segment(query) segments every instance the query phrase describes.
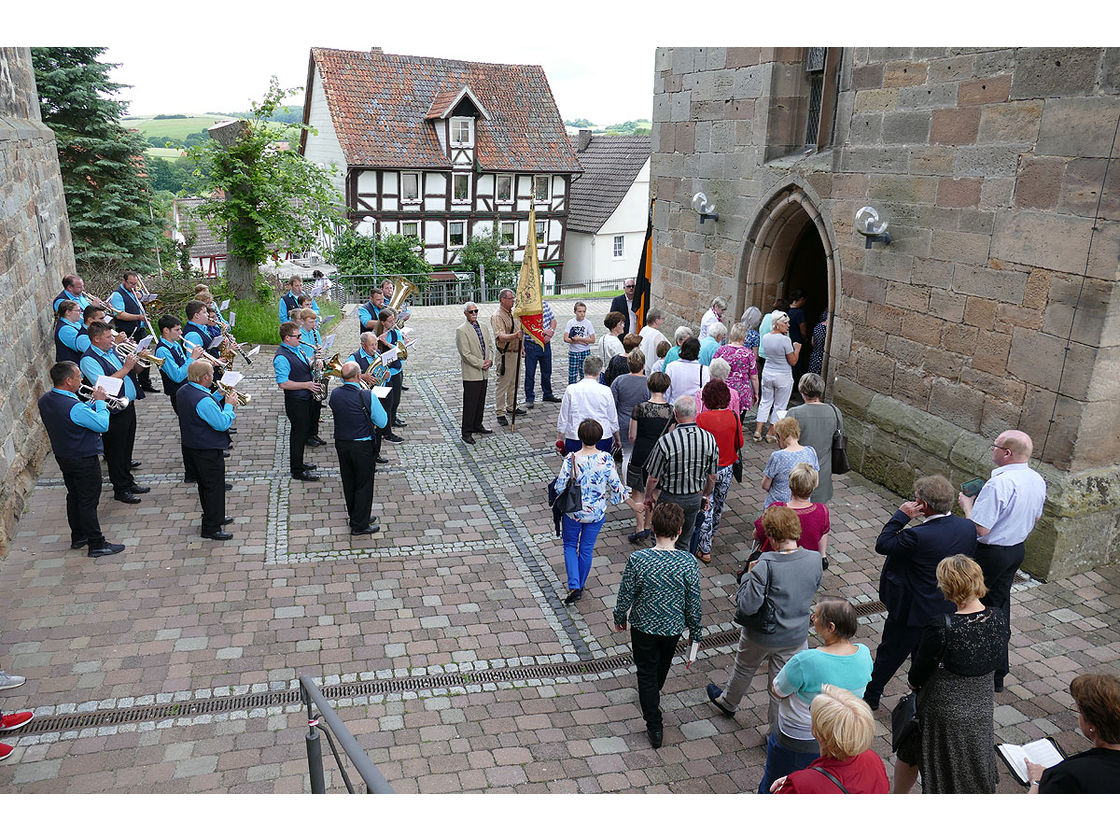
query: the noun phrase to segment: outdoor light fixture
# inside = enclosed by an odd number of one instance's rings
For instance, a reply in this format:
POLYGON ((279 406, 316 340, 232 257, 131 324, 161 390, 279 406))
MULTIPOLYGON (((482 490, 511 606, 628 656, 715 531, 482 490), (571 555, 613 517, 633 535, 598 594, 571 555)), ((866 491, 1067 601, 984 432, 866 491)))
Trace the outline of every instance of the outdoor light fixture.
POLYGON ((694 196, 691 202, 692 208, 699 213, 701 225, 707 218, 717 222, 720 216, 715 210, 715 205, 709 202, 704 192, 698 192, 694 196))
POLYGON ((873 242, 880 242, 887 246, 893 241, 888 231, 888 222, 880 217, 879 211, 870 206, 864 206, 857 211, 855 218, 855 226, 857 231, 865 237, 865 249, 871 249, 873 242))

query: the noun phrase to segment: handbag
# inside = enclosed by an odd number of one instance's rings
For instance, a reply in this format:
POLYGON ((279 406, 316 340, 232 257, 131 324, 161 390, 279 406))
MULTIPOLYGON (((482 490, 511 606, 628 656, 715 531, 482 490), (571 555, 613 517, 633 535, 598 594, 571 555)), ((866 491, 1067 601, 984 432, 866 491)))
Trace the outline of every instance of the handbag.
POLYGON ((549 496, 549 503, 555 512, 562 514, 572 514, 582 510, 582 496, 578 476, 578 466, 573 453, 571 459, 571 474, 568 482, 563 491, 557 492, 556 487, 556 479, 553 479, 548 488, 549 496))
MULTIPOLYGON (((743 473, 742 453, 741 446, 737 451, 737 456, 736 460, 732 465, 732 473, 734 478, 737 483, 742 483, 743 473)), ((742 439, 742 430, 741 421, 737 417, 737 421, 739 424, 739 431, 740 439, 742 439)))
MULTIPOLYGON (((891 739, 892 751, 897 753, 900 747, 920 730, 921 720, 919 702, 920 696, 919 691, 912 691, 901 698, 891 713, 891 739)), ((946 634, 945 643, 940 653, 938 667, 942 667, 944 658, 948 645, 948 634, 951 627, 951 615, 947 613, 944 617, 946 634)))
POLYGON ((771 579, 769 561, 766 565, 767 573, 767 579, 762 603, 754 614, 744 614, 738 605, 739 599, 736 595, 736 607, 735 622, 748 629, 764 635, 773 635, 776 631, 778 625, 775 605, 769 596, 771 579))
POLYGON ((836 428, 833 434, 831 452, 832 474, 837 475, 843 475, 850 471, 850 465, 846 451, 846 436, 842 430, 840 424, 839 413, 833 404, 833 410, 836 416, 836 428))

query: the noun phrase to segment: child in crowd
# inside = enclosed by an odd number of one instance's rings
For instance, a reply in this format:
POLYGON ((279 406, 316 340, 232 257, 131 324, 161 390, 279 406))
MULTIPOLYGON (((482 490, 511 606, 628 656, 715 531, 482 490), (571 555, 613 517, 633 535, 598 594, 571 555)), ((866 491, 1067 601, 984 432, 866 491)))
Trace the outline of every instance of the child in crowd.
POLYGON ((669 341, 660 341, 656 348, 657 360, 653 366, 651 372, 663 372, 667 356, 671 348, 669 341))
POLYGON ((590 345, 595 342, 595 334, 593 325, 586 317, 587 309, 586 304, 581 301, 575 304, 574 309, 575 318, 569 320, 565 327, 563 341, 569 345, 568 353, 569 367, 569 384, 577 383, 584 378, 583 367, 584 361, 590 353, 590 345))

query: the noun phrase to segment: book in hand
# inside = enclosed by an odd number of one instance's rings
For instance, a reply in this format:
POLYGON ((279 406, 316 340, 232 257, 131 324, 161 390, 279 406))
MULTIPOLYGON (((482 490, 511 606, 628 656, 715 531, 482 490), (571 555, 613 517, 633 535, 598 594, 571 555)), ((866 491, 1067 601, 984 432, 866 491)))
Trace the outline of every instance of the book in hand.
POLYGON ((1046 768, 1052 767, 1064 760, 1065 756, 1052 738, 1047 737, 1020 746, 1008 743, 998 744, 996 750, 1020 783, 1026 787, 1029 783, 1029 779, 1026 761, 1029 760, 1046 768))

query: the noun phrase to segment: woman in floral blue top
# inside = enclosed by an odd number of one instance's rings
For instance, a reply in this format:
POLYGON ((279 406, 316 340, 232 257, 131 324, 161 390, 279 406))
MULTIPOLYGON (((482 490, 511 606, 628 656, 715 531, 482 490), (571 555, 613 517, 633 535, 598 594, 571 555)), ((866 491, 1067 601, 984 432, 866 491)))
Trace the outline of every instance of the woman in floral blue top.
POLYGON ((788 503, 792 498, 789 483, 789 477, 792 470, 798 463, 807 463, 818 471, 820 467, 817 454, 812 446, 802 446, 799 442, 801 432, 799 423, 794 417, 786 416, 773 425, 780 449, 772 453, 763 472, 764 478, 761 486, 767 493, 764 504, 764 509, 776 502, 788 503))
POLYGON ((582 509, 578 512, 565 515, 562 521, 562 533, 569 592, 564 604, 572 604, 581 598, 592 563, 592 554, 595 542, 604 522, 608 503, 620 503, 628 498, 631 489, 622 484, 610 454, 596 448, 603 435, 601 423, 588 419, 580 422, 577 433, 583 447, 565 459, 556 481, 556 490, 558 494, 566 488, 574 470, 581 489, 582 509))

